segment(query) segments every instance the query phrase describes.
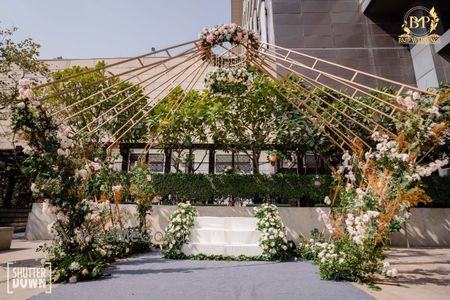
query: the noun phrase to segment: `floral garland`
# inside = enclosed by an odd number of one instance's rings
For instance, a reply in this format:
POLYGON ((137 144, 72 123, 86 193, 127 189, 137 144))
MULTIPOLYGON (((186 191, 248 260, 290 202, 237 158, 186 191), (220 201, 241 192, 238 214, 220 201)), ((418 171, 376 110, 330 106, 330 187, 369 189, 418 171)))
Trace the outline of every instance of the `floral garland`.
POLYGON ((247 45, 254 49, 258 49, 261 43, 257 35, 254 31, 245 29, 239 26, 234 23, 230 24, 226 24, 220 25, 210 28, 204 28, 199 36, 201 40, 200 50, 202 54, 202 58, 205 60, 211 60, 211 48, 217 45, 219 45, 227 42, 233 45, 237 45, 237 44, 246 46, 247 45))
POLYGON ((179 203, 177 209, 170 215, 169 219, 169 223, 166 229, 166 233, 163 241, 162 248, 163 256, 167 258, 177 258, 182 255, 181 250, 182 246, 187 242, 188 242, 191 234, 191 230, 194 225, 194 218, 197 214, 197 210, 189 203, 179 203))
POLYGON ((250 90, 253 84, 254 78, 254 74, 245 68, 221 68, 219 67, 207 74, 205 78, 205 87, 213 93, 218 94, 226 94, 230 92, 234 89, 240 89, 240 92, 244 94, 250 90))
POLYGON ((258 220, 257 227, 262 234, 260 241, 260 245, 263 250, 263 256, 270 258, 272 260, 283 260, 287 258, 288 243, 286 235, 286 230, 283 224, 277 207, 272 204, 264 204, 260 207, 255 207, 255 216, 258 220))

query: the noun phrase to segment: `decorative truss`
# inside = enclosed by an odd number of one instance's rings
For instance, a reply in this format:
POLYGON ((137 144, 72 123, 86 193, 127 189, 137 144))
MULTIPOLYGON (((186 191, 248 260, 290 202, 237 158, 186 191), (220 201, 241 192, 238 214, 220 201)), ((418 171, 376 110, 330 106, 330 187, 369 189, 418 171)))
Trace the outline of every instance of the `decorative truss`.
MULTIPOLYGON (((380 118, 396 121, 396 112, 403 113, 407 112, 396 102, 396 97, 410 90, 437 99, 437 94, 408 85, 374 75, 296 51, 275 45, 261 42, 250 31, 247 43, 232 40, 213 43, 206 42, 205 38, 191 41, 124 60, 39 85, 34 88, 35 94, 41 95, 38 100, 47 101, 94 86, 104 87, 100 90, 73 103, 57 110, 52 114, 62 117, 67 121, 91 110, 130 90, 134 92, 81 128, 77 129, 76 134, 90 136, 110 124, 140 101, 148 99, 143 108, 132 116, 117 130, 105 138, 105 143, 110 143, 109 151, 119 143, 128 132, 145 119, 173 88, 178 86, 183 88, 186 95, 190 90, 203 88, 203 78, 214 67, 226 68, 253 65, 273 79, 280 81, 278 93, 300 111, 307 111, 305 118, 335 145, 342 150, 357 150, 361 145, 370 149, 370 145, 353 130, 349 128, 350 124, 358 127, 370 134, 376 131, 381 131, 393 137, 397 134, 381 125, 380 118), (97 73, 101 75, 100 80, 67 88, 65 82, 90 73, 97 73), (130 82, 131 86, 107 97, 106 92, 125 82, 130 82), (374 101, 383 106, 383 110, 362 101, 360 96, 370 96, 374 101), (95 97, 102 97, 100 100, 80 110, 73 110, 95 97), (376 86, 389 86, 397 90, 396 95, 376 89, 376 86), (115 78, 120 79, 110 86, 101 84, 115 78), (359 120, 351 116, 350 112, 360 116, 359 120), (337 108, 333 103, 340 104, 341 108, 337 108), (292 79, 299 78, 302 84, 292 79), (135 94, 141 95, 136 100, 135 94), (113 70, 125 70, 119 72, 113 70)), ((187 96, 181 96, 166 115, 167 117, 178 111, 187 96)), ((141 156, 145 156, 159 137, 153 135, 147 143, 141 156)))

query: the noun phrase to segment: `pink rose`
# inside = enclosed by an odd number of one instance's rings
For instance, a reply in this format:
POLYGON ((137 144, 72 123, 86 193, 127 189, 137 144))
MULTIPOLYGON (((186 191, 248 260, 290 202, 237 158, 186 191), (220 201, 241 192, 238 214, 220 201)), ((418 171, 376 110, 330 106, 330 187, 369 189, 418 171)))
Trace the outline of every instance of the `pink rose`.
POLYGON ((206 40, 208 43, 212 43, 212 41, 214 41, 216 37, 215 35, 208 35, 206 39, 206 40))
POLYGON ((29 99, 32 99, 33 97, 33 93, 31 89, 26 89, 24 92, 24 96, 29 99))
POLYGON ((19 91, 19 96, 17 98, 18 100, 31 99, 33 98, 33 93, 30 89, 26 89, 20 88, 19 91))
POLYGON ((243 38, 243 35, 240 31, 237 35, 236 40, 239 41, 243 38))
POLYGON ((100 164, 95 162, 91 162, 90 165, 91 168, 95 171, 99 171, 101 170, 101 166, 100 164))
POLYGON ((90 218, 92 221, 96 221, 96 222, 100 221, 101 218, 99 214, 95 213, 91 214, 90 218))
POLYGON ((416 103, 412 100, 410 96, 409 96, 404 99, 403 104, 407 109, 408 111, 412 109, 416 106, 416 103))

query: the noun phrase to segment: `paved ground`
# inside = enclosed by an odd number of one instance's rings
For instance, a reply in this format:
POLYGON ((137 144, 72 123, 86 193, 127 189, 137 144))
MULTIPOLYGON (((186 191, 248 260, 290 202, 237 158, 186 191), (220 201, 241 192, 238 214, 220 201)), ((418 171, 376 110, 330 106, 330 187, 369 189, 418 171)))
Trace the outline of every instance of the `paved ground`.
POLYGON ((40 261, 45 255, 41 252, 36 252, 37 247, 45 243, 45 241, 28 241, 24 239, 24 233, 14 234, 14 236, 10 250, 4 250, 0 251, 0 299, 15 300, 23 300, 40 293, 40 291, 35 289, 22 289, 15 292, 11 295, 6 295, 7 285, 7 277, 6 264, 9 262, 16 262, 19 266, 28 267, 35 267, 41 265, 40 261))
MULTIPOLYGON (((370 295, 377 299, 413 300, 426 299, 432 300, 449 299, 450 291, 450 249, 409 249, 395 248, 388 252, 388 259, 399 271, 398 279, 380 279, 378 284, 382 291, 373 291, 364 286, 324 281, 320 280, 315 266, 308 263, 296 262, 281 263, 255 262, 221 262, 164 260, 155 252, 121 261, 108 270, 109 276, 101 280, 75 284, 53 285, 52 295, 39 295, 32 299, 117 299, 121 298, 146 299, 209 299, 370 299, 370 295)), ((35 248, 43 243, 43 241, 25 241, 21 235, 16 235, 10 251, 0 251, 0 299, 21 300, 39 294, 40 290, 16 290, 13 295, 6 295, 6 271, 4 267, 7 262, 15 261, 23 266, 36 267, 44 254, 35 252, 35 248)))
POLYGON ((63 285, 53 290, 51 295, 41 294, 31 299, 130 299, 267 299, 339 299, 354 300, 373 299, 363 291, 357 288, 350 283, 324 281, 319 279, 316 267, 308 263, 300 262, 275 263, 269 262, 235 262, 213 261, 173 260, 162 259, 159 253, 150 253, 120 262, 107 271, 112 275, 102 280, 63 285))
POLYGON ((384 279, 379 281, 378 286, 383 290, 379 291, 369 290, 366 286, 357 285, 378 299, 383 300, 398 300, 402 299, 409 300, 420 300, 424 299, 433 300, 445 300, 450 299, 450 249, 438 249, 416 248, 412 249, 398 248, 394 248, 387 252, 388 260, 392 266, 398 269, 399 273, 398 277, 394 279, 384 279))

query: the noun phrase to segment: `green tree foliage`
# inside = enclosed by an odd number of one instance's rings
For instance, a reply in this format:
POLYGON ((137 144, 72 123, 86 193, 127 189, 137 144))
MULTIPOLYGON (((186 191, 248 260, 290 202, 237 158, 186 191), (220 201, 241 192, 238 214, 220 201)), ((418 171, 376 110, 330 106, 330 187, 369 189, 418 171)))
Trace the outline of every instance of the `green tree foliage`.
MULTIPOLYGON (((89 99, 73 106, 66 112, 66 116, 77 114, 75 117, 69 119, 69 124, 79 129, 84 127, 89 124, 91 129, 99 127, 94 136, 98 141, 102 137, 106 137, 118 131, 131 117, 139 118, 143 112, 142 109, 147 103, 147 98, 142 88, 127 81, 121 82, 120 78, 116 77, 97 83, 99 81, 110 75, 101 67, 105 66, 105 61, 101 61, 93 68, 75 66, 56 72, 51 76, 56 80, 70 76, 74 77, 59 84, 56 88, 63 88, 67 90, 80 86, 84 86, 85 88, 75 90, 49 100, 56 108, 60 108, 68 106, 88 97, 89 99), (98 71, 76 76, 74 75, 94 69, 98 71), (88 108, 95 104, 94 108, 88 108)), ((146 130, 146 125, 142 122, 138 124, 123 137, 122 141, 140 141, 145 134, 146 130)), ((52 87, 52 92, 57 92, 54 87, 52 87)))
MULTIPOLYGON (((299 102, 306 101, 308 93, 311 92, 311 88, 303 82, 300 78, 292 76, 288 76, 275 83, 279 95, 282 99, 280 103, 283 112, 280 116, 277 128, 276 143, 284 154, 289 157, 293 154, 282 150, 287 149, 294 149, 299 162, 305 156, 307 151, 314 153, 316 164, 316 170, 319 166, 319 162, 321 158, 327 162, 332 161, 337 161, 337 157, 339 153, 334 145, 323 133, 317 126, 311 123, 311 119, 317 121, 317 117, 313 114, 299 102)), ((312 103, 308 102, 309 106, 312 103)))
POLYGON ((260 74, 255 76, 252 86, 247 94, 237 93, 229 93, 224 95, 214 96, 214 102, 222 102, 223 111, 220 119, 211 120, 214 124, 213 137, 214 141, 228 149, 245 152, 252 159, 254 173, 259 173, 259 161, 262 149, 265 145, 273 143, 278 125, 278 117, 285 114, 279 98, 272 86, 273 82, 265 76, 260 74))
POLYGON ((2 78, 0 81, 0 108, 5 107, 14 102, 16 97, 18 96, 19 85, 19 80, 26 77, 31 78, 45 78, 48 76, 49 72, 47 65, 43 62, 38 60, 40 45, 36 43, 30 38, 25 39, 17 42, 13 40, 13 36, 18 29, 15 27, 4 29, 0 28, 0 73, 2 78))
POLYGON ((194 172, 192 150, 193 143, 208 143, 208 137, 207 130, 209 127, 209 121, 213 119, 208 116, 214 109, 214 104, 211 100, 208 93, 194 90, 187 93, 178 87, 170 91, 168 95, 160 102, 150 115, 147 122, 150 135, 150 140, 152 136, 158 136, 158 142, 160 147, 172 149, 174 152, 174 160, 173 164, 178 172, 180 172, 180 163, 182 162, 188 165, 191 172, 194 172), (184 149, 188 149, 190 153, 183 157, 182 155, 184 149))

